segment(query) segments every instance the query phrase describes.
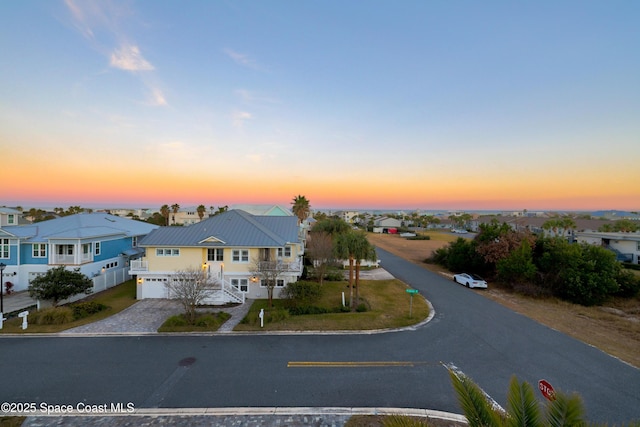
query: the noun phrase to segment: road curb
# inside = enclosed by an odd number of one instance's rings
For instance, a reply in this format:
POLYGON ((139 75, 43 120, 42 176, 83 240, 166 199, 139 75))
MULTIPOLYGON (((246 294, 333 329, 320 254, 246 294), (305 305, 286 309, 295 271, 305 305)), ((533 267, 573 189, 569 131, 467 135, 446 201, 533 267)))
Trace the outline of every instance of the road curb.
POLYGON ((131 412, 99 413, 69 413, 35 414, 31 413, 23 414, 17 412, 14 416, 43 417, 50 418, 55 417, 59 418, 76 417, 142 417, 205 416, 218 417, 231 416, 240 417, 263 416, 320 416, 325 415, 350 417, 357 415, 400 415, 414 417, 429 418, 462 423, 467 423, 467 419, 462 415, 441 411, 425 409, 409 408, 346 407, 225 407, 223 408, 142 408, 136 409, 131 412))

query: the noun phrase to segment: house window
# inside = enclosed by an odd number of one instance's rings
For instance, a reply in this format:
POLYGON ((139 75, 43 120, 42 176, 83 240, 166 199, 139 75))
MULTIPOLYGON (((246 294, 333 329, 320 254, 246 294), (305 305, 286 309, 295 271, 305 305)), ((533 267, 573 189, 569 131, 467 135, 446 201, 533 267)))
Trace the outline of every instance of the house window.
POLYGON ((72 245, 58 245, 57 248, 57 254, 62 256, 67 255, 73 255, 74 253, 74 246, 72 245))
POLYGON ((247 250, 233 250, 233 256, 232 258, 233 262, 242 262, 244 263, 249 261, 249 251, 247 250))
POLYGON ((94 249, 94 254, 96 255, 100 255, 101 251, 101 243, 99 242, 95 242, 94 249))
POLYGON ((85 255, 89 255, 91 252, 91 244, 89 243, 87 244, 83 244, 82 246, 83 250, 83 254, 85 255))
POLYGON ((285 282, 284 279, 277 279, 276 282, 276 287, 283 287, 285 286, 285 282))
POLYGON ((221 248, 210 248, 208 249, 207 250, 207 260, 210 261, 223 261, 223 249, 221 248))
POLYGON ((157 248, 156 251, 156 256, 179 256, 181 251, 177 248, 157 248))
POLYGON ((278 248, 278 257, 281 258, 284 256, 285 257, 291 257, 291 247, 289 246, 287 246, 283 248, 278 248))
POLYGON ((231 279, 231 284, 236 288, 242 292, 248 292, 248 279, 231 279))
POLYGON ((15 224, 15 215, 13 214, 9 214, 7 220, 9 225, 10 224, 15 224))
POLYGON ((33 257, 36 258, 42 258, 46 257, 46 249, 47 245, 45 244, 41 244, 35 243, 37 244, 33 244, 33 257))
POLYGON ((9 247, 9 239, 0 239, 0 258, 9 258, 9 252, 10 254, 9 247))
POLYGON ((635 250, 640 251, 640 241, 638 241, 637 244, 637 249, 635 250))
POLYGON ((138 245, 138 236, 133 236, 132 239, 132 247, 137 247, 138 245))

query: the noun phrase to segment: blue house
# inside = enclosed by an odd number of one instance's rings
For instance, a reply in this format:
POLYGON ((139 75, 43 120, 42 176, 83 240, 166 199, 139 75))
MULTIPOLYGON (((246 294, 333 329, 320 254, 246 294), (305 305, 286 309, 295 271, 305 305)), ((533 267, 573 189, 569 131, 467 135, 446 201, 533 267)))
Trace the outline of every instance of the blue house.
POLYGON ((144 250, 137 245, 137 241, 159 226, 103 213, 85 213, 67 216, 27 225, 15 225, 20 212, 3 207, 0 211, 0 261, 6 265, 3 275, 5 283, 10 281, 13 285, 13 291, 21 291, 27 289, 31 280, 53 267, 63 265, 69 268, 79 268, 82 273, 94 280, 94 291, 99 291, 131 279, 128 273, 130 260, 138 258, 144 254, 144 250))

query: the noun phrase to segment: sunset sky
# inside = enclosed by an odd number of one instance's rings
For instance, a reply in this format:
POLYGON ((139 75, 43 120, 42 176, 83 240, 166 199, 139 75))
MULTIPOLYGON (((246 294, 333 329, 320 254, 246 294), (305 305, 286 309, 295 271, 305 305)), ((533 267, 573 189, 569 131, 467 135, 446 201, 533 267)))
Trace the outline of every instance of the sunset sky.
POLYGON ((243 203, 289 205, 294 195, 305 195, 313 208, 378 209, 541 209, 584 210, 609 209, 640 210, 640 1, 542 0, 538 1, 388 0, 264 0, 158 1, 25 0, 0 2, 0 206, 59 206, 158 207, 163 204, 219 206, 243 203))

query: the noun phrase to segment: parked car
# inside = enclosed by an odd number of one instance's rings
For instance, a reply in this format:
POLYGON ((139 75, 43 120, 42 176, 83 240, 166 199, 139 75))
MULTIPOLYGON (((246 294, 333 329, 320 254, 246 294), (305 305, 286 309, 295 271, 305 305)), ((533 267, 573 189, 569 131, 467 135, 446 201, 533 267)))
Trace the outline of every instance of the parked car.
POLYGON ((461 273, 462 274, 457 274, 453 276, 453 280, 457 283, 464 285, 470 288, 482 288, 486 289, 488 286, 486 281, 479 276, 473 274, 461 273))

